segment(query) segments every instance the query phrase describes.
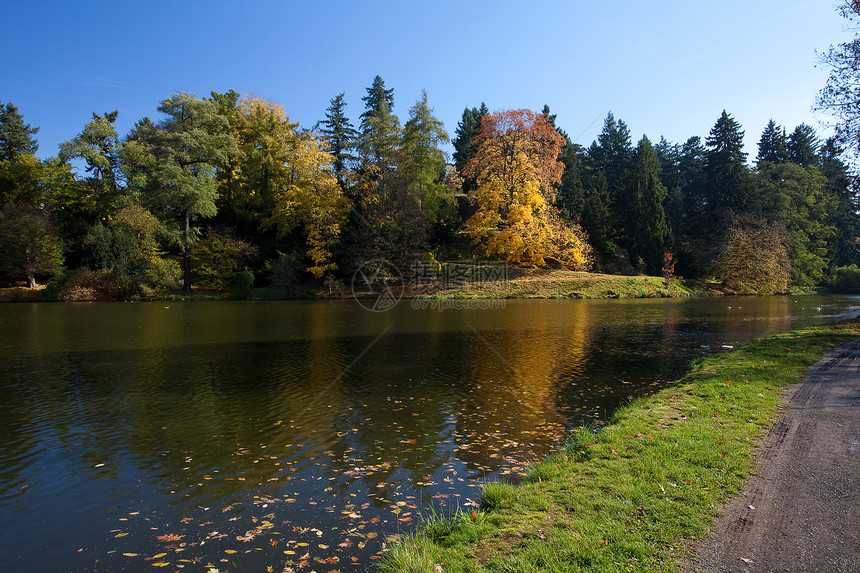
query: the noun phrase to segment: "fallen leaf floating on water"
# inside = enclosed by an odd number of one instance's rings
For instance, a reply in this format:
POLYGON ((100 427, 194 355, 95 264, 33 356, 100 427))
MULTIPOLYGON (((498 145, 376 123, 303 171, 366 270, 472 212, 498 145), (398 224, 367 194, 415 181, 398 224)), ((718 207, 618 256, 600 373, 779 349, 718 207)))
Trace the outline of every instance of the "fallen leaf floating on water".
POLYGON ((182 535, 172 534, 163 534, 165 535, 160 535, 156 537, 159 541, 164 542, 168 542, 179 541, 184 537, 182 535))

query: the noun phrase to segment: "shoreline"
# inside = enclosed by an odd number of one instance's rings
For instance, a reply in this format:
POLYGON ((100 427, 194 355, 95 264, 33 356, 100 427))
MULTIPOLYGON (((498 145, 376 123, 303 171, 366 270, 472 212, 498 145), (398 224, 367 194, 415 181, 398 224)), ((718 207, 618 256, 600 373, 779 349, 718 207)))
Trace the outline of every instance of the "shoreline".
POLYGON ((860 337, 860 322, 852 321, 761 337, 730 352, 694 361, 687 375, 668 388, 621 408, 604 429, 585 428, 574 431, 563 448, 531 468, 520 486, 493 481, 483 485, 479 511, 424 518, 422 529, 387 551, 378 571, 478 572, 483 571, 607 571, 612 570, 657 571, 680 570, 689 544, 705 535, 726 503, 737 497, 754 468, 754 454, 763 438, 776 421, 785 388, 804 379, 807 368, 818 362, 826 351, 860 337))
MULTIPOLYGON (((423 284, 403 283, 387 285, 398 298, 422 300, 467 299, 599 299, 624 298, 685 298, 719 296, 735 294, 717 284, 641 275, 611 275, 578 271, 527 269, 512 269, 509 274, 500 280, 457 284, 423 284)), ((305 284, 288 291, 264 287, 255 288, 248 297, 231 297, 229 290, 196 289, 192 295, 170 294, 147 297, 134 297, 130 300, 151 301, 171 301, 194 300, 207 301, 230 300, 289 300, 374 298, 379 295, 380 285, 376 285, 367 292, 358 292, 350 285, 342 285, 331 291, 317 284, 305 284)), ((87 289, 77 289, 69 293, 59 293, 43 285, 34 290, 21 286, 0 288, 0 302, 76 302, 123 301, 116 292, 87 289)))

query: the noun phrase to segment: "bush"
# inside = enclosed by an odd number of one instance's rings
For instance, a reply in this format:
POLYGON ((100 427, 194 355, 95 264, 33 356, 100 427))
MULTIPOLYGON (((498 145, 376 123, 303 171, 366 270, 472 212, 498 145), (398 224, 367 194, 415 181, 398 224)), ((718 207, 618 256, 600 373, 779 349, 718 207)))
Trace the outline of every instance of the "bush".
POLYGON ((50 300, 70 302, 118 300, 122 298, 119 282, 115 275, 106 271, 95 271, 84 268, 80 268, 58 276, 48 284, 45 290, 45 296, 50 300))
POLYGON ((832 285, 834 289, 843 292, 860 292, 860 268, 855 264, 845 267, 838 267, 834 270, 832 278, 832 285))
POLYGON ((250 298, 253 291, 254 281, 254 275, 252 271, 246 269, 237 273, 232 277, 230 285, 231 298, 244 299, 250 298))

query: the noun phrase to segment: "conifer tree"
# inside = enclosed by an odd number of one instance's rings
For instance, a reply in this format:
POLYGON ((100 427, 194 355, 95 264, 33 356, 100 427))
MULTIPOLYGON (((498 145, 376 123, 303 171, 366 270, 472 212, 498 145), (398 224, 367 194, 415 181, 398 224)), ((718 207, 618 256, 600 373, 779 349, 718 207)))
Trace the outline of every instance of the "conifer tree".
POLYGON ((358 134, 346 115, 345 110, 346 104, 343 91, 330 101, 330 105, 326 111, 326 118, 322 123, 323 127, 321 131, 328 143, 328 151, 334 158, 334 167, 337 178, 343 188, 345 181, 345 173, 356 158, 350 152, 353 148, 358 134))
POLYGON ((632 208, 627 214, 628 220, 627 226, 630 234, 630 253, 632 261, 642 260, 648 273, 654 275, 658 274, 662 268, 664 255, 671 247, 671 235, 666 221, 663 203, 667 195, 666 189, 660 179, 660 167, 657 154, 647 137, 643 136, 636 149, 628 177, 628 187, 626 191, 632 208))
POLYGON ((817 151, 818 145, 818 140, 814 128, 804 123, 800 123, 788 137, 786 145, 789 160, 803 167, 807 167, 819 164, 819 159, 817 151))
POLYGON ((728 209, 737 213, 747 212, 751 206, 749 169, 746 163, 747 154, 743 150, 743 141, 744 133, 739 123, 724 110, 707 137, 704 169, 707 191, 708 210, 712 216, 724 214, 728 209))
POLYGON ((38 149, 38 142, 32 137, 40 131, 38 127, 33 128, 29 124, 25 124, 16 106, 10 103, 3 106, 0 102, 0 161, 12 161, 21 155, 34 155, 38 149))
POLYGON ((787 139, 784 127, 778 126, 773 119, 770 119, 763 132, 758 144, 758 154, 756 160, 757 165, 763 162, 782 162, 788 160, 787 139))

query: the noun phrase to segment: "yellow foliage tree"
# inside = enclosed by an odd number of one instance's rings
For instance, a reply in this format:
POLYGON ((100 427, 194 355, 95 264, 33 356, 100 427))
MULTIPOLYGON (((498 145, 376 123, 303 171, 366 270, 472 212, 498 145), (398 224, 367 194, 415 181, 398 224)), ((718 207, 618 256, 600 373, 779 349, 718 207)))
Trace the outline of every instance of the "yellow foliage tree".
POLYGON ((586 267, 590 259, 591 250, 581 229, 564 224, 558 217, 554 207, 556 192, 555 185, 561 181, 564 165, 557 157, 565 141, 544 115, 525 110, 500 111, 485 116, 475 142, 479 148, 464 169, 464 177, 476 179, 477 188, 474 194, 478 210, 466 223, 466 232, 482 245, 485 255, 502 257, 509 262, 544 266, 550 257, 570 268, 586 267))
POLYGON ((275 228, 280 238, 300 228, 305 236, 310 265, 306 270, 319 278, 338 267, 332 260, 332 246, 339 239, 346 217, 349 204, 336 179, 333 167, 334 159, 317 136, 310 132, 298 133, 298 123, 290 122, 283 107, 278 104, 257 98, 245 98, 239 103, 235 130, 242 157, 236 173, 237 186, 240 190, 245 209, 261 219, 262 228, 275 228))

